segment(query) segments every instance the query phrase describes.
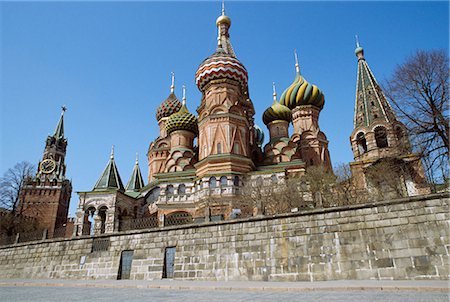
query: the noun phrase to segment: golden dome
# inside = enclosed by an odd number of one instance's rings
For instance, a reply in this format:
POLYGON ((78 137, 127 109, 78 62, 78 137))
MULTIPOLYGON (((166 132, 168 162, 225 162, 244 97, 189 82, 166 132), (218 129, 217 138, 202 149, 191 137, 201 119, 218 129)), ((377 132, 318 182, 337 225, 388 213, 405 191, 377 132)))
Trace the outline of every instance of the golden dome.
POLYGON ((231 20, 228 16, 224 15, 222 15, 218 17, 216 21, 216 25, 218 26, 223 23, 227 24, 229 28, 231 25, 231 20))

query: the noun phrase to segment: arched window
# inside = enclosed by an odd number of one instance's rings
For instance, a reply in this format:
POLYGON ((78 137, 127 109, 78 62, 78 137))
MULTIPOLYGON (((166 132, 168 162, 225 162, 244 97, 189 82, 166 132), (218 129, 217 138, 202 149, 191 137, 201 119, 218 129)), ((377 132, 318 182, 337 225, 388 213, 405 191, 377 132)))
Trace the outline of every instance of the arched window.
POLYGON ((172 196, 174 193, 174 189, 173 185, 168 185, 166 188, 166 195, 168 196, 172 196))
POLYGON ((150 192, 147 198, 147 202, 151 203, 156 202, 160 194, 160 187, 154 187, 150 192))
POLYGON ((380 126, 380 127, 375 128, 374 134, 375 132, 375 138, 377 147, 381 148, 385 148, 388 147, 387 133, 386 128, 380 126))
POLYGON ((221 178, 220 176, 220 186, 222 186, 222 187, 227 185, 227 178, 226 176, 222 176, 221 178))
POLYGON ((214 176, 209 179, 209 184, 210 188, 215 188, 217 185, 217 181, 215 177, 214 176))
POLYGON ((183 195, 186 193, 186 188, 185 184, 180 184, 178 187, 178 194, 183 195))
POLYGON ((357 139, 357 143, 358 147, 359 155, 364 154, 366 151, 367 153, 367 144, 364 133, 360 132, 359 134, 358 132, 356 139, 357 139))
POLYGON ((233 180, 233 184, 236 186, 239 186, 239 177, 238 176, 234 176, 233 180))
POLYGON ((100 232, 101 234, 105 233, 106 229, 106 216, 107 208, 105 205, 98 210, 98 215, 100 218, 101 223, 100 228, 100 232))
POLYGON ((217 143, 217 154, 221 154, 222 152, 221 143, 219 143, 221 142, 217 143))

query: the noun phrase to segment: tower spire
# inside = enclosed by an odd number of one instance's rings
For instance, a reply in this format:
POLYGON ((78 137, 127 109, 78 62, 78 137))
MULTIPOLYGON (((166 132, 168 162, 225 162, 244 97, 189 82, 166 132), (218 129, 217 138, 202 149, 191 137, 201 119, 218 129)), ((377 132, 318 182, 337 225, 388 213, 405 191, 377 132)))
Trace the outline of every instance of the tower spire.
POLYGON ((360 59, 364 59, 364 50, 360 45, 358 35, 355 35, 356 43, 355 55, 357 56, 358 60, 360 59))
POLYGON ((186 87, 184 84, 182 87, 182 105, 186 105, 186 87))
POLYGON ((231 25, 231 19, 227 16, 225 14, 225 6, 224 1, 222 1, 222 5, 221 14, 216 20, 216 24, 218 28, 218 50, 224 51, 226 53, 234 57, 235 57, 234 51, 230 43, 228 30, 231 25))
POLYGON ((103 191, 111 189, 125 190, 117 168, 114 158, 114 146, 113 144, 111 151, 110 159, 102 174, 95 185, 93 191, 103 191))
POLYGON ((295 64, 296 71, 299 75, 300 73, 300 69, 299 65, 297 52, 295 48, 294 50, 295 64))
POLYGON ((273 89, 273 99, 275 103, 277 100, 277 95, 276 91, 275 82, 272 83, 273 89))
POLYGON ((171 81, 170 92, 173 93, 174 93, 175 83, 175 76, 174 72, 171 72, 171 81))
POLYGON ((140 169, 138 161, 138 153, 136 153, 136 158, 135 165, 133 169, 132 174, 125 188, 126 192, 130 193, 131 192, 137 192, 142 188, 144 187, 144 183, 140 169))
POLYGON ((61 105, 61 115, 53 136, 57 139, 65 137, 64 136, 64 114, 66 110, 67 112, 67 108, 64 104, 62 107, 61 105))

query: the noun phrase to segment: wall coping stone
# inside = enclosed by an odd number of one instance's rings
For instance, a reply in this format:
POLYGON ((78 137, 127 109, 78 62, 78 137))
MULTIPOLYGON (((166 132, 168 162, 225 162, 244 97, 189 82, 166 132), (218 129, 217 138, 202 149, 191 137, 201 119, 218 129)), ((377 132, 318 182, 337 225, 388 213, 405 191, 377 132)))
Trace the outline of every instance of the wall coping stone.
POLYGON ((273 220, 293 217, 308 216, 328 213, 354 211, 360 209, 400 204, 411 202, 417 202, 435 199, 448 199, 450 195, 449 191, 444 193, 440 193, 414 196, 390 200, 376 201, 362 204, 348 205, 336 207, 314 209, 301 211, 293 213, 288 213, 265 216, 260 216, 230 220, 207 222, 199 224, 191 224, 172 226, 156 227, 156 228, 137 230, 131 230, 95 235, 96 236, 87 235, 69 238, 60 238, 40 240, 0 246, 0 250, 19 247, 59 242, 74 242, 80 240, 132 235, 138 234, 155 233, 165 231, 188 229, 193 229, 206 228, 214 226, 237 224, 252 222, 273 220))

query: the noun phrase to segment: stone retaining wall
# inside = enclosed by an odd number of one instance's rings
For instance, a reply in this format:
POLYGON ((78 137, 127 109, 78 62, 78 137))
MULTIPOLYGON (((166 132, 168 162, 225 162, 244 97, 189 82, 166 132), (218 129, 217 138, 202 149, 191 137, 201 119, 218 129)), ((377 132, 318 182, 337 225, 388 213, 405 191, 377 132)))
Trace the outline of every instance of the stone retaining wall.
POLYGON ((194 225, 171 227, 143 231, 125 232, 101 236, 56 240, 50 240, 0 247, 0 278, 63 278, 86 279, 117 279, 122 250, 134 250, 130 279, 162 279, 165 249, 176 246, 174 279, 221 280, 312 281, 346 279, 449 279, 450 230, 448 194, 417 197, 399 200, 274 216, 194 225))

